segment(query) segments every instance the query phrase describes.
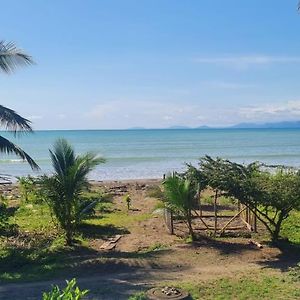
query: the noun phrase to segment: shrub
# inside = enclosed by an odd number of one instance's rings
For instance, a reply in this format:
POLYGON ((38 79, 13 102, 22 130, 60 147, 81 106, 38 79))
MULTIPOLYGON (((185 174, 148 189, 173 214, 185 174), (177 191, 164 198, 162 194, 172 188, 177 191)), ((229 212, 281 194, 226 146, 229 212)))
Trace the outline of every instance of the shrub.
POLYGON ((24 176, 20 177, 17 177, 18 181, 19 189, 21 197, 21 199, 25 202, 41 203, 43 201, 44 197, 43 191, 40 184, 41 178, 37 177, 36 178, 31 176, 24 176))
POLYGON ((42 182, 45 192, 45 200, 57 219, 60 226, 65 232, 67 245, 71 245, 74 233, 84 215, 87 213, 97 204, 98 200, 84 204, 82 200, 82 194, 88 188, 89 184, 87 176, 90 171, 100 163, 105 161, 101 158, 97 158, 94 154, 88 153, 84 155, 80 155, 76 156, 73 147, 65 140, 61 139, 56 142, 53 151, 50 150, 50 154, 54 171, 54 176, 44 176, 42 182))
POLYGON ((189 231, 189 235, 194 239, 194 234, 192 226, 192 209, 194 208, 196 192, 193 185, 192 185, 190 180, 181 177, 175 174, 167 177, 164 183, 164 200, 167 207, 176 213, 183 217, 183 219, 187 226, 189 231))
POLYGON ((66 280, 67 285, 64 289, 60 290, 59 286, 55 285, 53 286, 51 291, 49 292, 44 292, 42 298, 42 300, 78 300, 83 299, 83 298, 88 292, 88 290, 85 290, 81 291, 77 285, 76 287, 76 279, 74 278, 70 281, 66 280))

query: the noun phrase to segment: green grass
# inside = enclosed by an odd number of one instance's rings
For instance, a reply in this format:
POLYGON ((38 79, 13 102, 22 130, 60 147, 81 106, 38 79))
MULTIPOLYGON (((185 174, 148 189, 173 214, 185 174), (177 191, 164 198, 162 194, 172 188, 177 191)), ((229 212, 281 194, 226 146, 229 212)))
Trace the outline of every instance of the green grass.
POLYGON ((51 215, 50 211, 47 205, 43 204, 34 204, 25 204, 18 208, 15 214, 10 221, 18 225, 20 231, 28 231, 32 232, 33 231, 46 232, 53 231, 54 225, 51 215))
MULTIPOLYGON (((150 218, 152 214, 144 214, 134 211, 125 211, 116 210, 108 197, 96 205, 96 214, 88 217, 82 224, 76 237, 77 245, 72 248, 66 247, 63 234, 56 228, 51 216, 50 210, 46 204, 34 203, 22 203, 10 219, 10 224, 17 224, 19 232, 18 237, 15 237, 12 244, 7 244, 5 238, 0 239, 0 281, 29 281, 42 280, 62 275, 71 270, 74 272, 82 266, 88 258, 89 254, 95 254, 93 250, 89 248, 89 240, 95 238, 101 238, 117 234, 124 234, 129 233, 128 228, 139 222, 150 218)), ((86 199, 94 199, 99 198, 99 193, 94 191, 84 195, 86 199)))
POLYGON ((138 292, 134 294, 129 297, 128 300, 146 300, 148 299, 145 293, 143 292, 138 292))
POLYGON ((300 289, 299 282, 295 282, 288 276, 278 275, 278 276, 263 274, 264 275, 258 274, 255 278, 252 276, 235 279, 229 278, 224 278, 213 281, 207 281, 199 283, 182 283, 177 285, 177 286, 186 290, 190 293, 193 299, 211 299, 218 300, 237 299, 241 300, 245 299, 299 299, 300 295, 300 289))
POLYGON ((300 245, 300 212, 292 212, 290 216, 283 222, 283 224, 281 232, 281 236, 288 239, 291 242, 300 245))
POLYGON ((84 221, 84 223, 88 224, 104 226, 107 225, 112 225, 116 227, 121 227, 125 228, 129 227, 134 224, 148 219, 152 216, 150 215, 152 214, 144 213, 143 214, 130 211, 122 211, 116 210, 110 213, 106 213, 102 214, 98 217, 97 216, 89 218, 84 221))

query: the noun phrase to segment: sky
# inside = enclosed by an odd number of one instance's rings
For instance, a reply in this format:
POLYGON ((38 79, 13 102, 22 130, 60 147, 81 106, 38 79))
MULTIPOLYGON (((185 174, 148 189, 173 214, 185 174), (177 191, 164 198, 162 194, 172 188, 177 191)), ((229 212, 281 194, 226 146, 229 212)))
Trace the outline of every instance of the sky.
POLYGON ((1 104, 9 107, 31 120, 35 129, 120 129, 136 127, 157 128, 179 125, 195 127, 204 125, 215 126, 225 126, 242 122, 270 122, 300 120, 300 15, 297 11, 297 0, 109 0, 54 0, 50 1, 32 0, 0 0, 2 12, 0 22, 0 39, 14 42, 32 56, 36 65, 20 69, 11 75, 0 74, 0 94, 1 104))

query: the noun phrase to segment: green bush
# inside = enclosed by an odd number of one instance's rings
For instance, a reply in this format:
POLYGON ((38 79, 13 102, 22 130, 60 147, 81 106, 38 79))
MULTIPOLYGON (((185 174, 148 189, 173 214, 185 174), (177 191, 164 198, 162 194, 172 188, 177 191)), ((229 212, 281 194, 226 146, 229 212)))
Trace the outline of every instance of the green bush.
POLYGON ((63 289, 62 290, 56 285, 53 286, 51 291, 47 293, 48 292, 43 292, 42 300, 78 300, 83 299, 83 298, 88 292, 88 290, 85 290, 81 291, 77 285, 76 287, 76 279, 74 278, 70 281, 66 280, 67 286, 63 289))
POLYGON ((25 202, 40 203, 42 202, 44 198, 43 191, 41 188, 41 178, 37 177, 36 178, 31 176, 23 176, 21 177, 17 177, 21 199, 25 202))

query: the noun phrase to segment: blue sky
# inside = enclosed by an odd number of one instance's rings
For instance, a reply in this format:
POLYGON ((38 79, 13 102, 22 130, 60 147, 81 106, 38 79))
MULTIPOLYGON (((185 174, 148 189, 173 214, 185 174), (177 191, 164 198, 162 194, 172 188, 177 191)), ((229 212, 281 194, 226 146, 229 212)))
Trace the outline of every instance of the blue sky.
POLYGON ((12 76, 0 75, 0 102, 32 120, 35 129, 93 129, 126 128, 138 126, 155 128, 176 125, 198 126, 203 125, 220 126, 243 122, 263 122, 287 120, 300 120, 300 14, 296 11, 297 0, 185 0, 102 0, 4 1, 0 0, 1 8, 6 13, 1 15, 1 39, 15 42, 33 56, 37 64, 31 67, 20 69, 12 76))

